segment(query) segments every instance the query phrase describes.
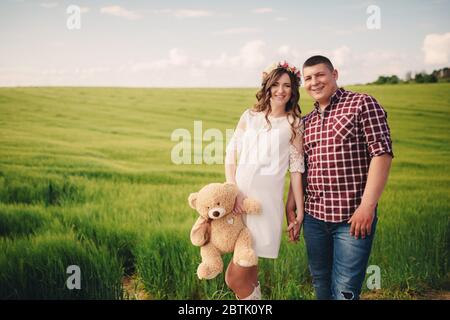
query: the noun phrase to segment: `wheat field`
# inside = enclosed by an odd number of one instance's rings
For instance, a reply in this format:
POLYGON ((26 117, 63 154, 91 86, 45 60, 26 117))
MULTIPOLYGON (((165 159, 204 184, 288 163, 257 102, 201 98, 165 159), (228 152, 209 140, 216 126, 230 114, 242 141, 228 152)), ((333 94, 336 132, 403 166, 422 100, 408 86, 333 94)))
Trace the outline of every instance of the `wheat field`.
MULTIPOLYGON (((225 181, 223 164, 175 164, 170 157, 176 142, 170 139, 175 129, 187 129, 192 135, 192 150, 204 150, 206 143, 194 138, 194 121, 201 121, 203 133, 209 129, 217 129, 225 135, 226 129, 233 129, 243 111, 254 103, 256 88, 213 89, 80 88, 29 87, 25 88, 0 88, 0 299, 133 299, 124 288, 124 279, 132 277, 149 299, 234 299, 233 294, 226 288, 222 274, 213 280, 199 281, 195 274, 200 258, 199 248, 192 246, 189 240, 189 231, 197 216, 187 203, 187 196, 208 183, 225 181), (68 290, 66 283, 69 265, 78 265, 81 271, 81 290, 68 290)), ((395 155, 388 184, 379 205, 379 220, 372 253, 369 264, 379 266, 381 271, 381 289, 373 291, 363 286, 363 299, 416 299, 429 290, 449 290, 449 220, 450 84, 441 83, 422 85, 353 86, 346 89, 373 94, 386 110, 391 130, 395 155)), ((264 297, 268 299, 314 299, 304 243, 291 245, 284 236, 278 260, 260 260, 260 279, 264 297)), ((301 106, 304 115, 312 109, 312 102, 302 89, 301 106)))

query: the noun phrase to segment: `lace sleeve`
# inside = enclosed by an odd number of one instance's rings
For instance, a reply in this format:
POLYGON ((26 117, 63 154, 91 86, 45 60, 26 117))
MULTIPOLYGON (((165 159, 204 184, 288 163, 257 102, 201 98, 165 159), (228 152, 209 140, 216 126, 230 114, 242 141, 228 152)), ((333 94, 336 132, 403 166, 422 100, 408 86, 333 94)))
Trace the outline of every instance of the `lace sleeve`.
POLYGON ((290 173, 295 172, 305 173, 305 168, 303 150, 302 139, 303 141, 303 125, 300 125, 297 130, 296 133, 297 135, 292 144, 290 144, 289 151, 289 169, 290 173))

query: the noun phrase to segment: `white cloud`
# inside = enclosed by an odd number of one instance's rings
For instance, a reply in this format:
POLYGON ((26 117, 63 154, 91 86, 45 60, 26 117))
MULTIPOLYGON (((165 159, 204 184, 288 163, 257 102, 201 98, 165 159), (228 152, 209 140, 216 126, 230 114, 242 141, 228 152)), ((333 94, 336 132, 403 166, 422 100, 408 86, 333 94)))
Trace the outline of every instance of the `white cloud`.
POLYGON ((122 7, 115 5, 114 6, 102 7, 99 11, 103 14, 107 14, 111 15, 125 18, 131 20, 136 20, 142 18, 142 16, 135 12, 131 11, 128 10, 122 7))
POLYGON ((300 53, 297 49, 291 48, 291 47, 287 45, 283 45, 277 49, 277 60, 286 60, 290 63, 296 65, 294 66, 300 67, 300 62, 302 61, 302 57, 300 53))
MULTIPOLYGON (((128 60, 124 57, 121 64, 116 61, 104 61, 94 64, 88 64, 80 63, 72 67, 60 64, 53 67, 43 66, 34 70, 26 67, 9 67, 3 70, 0 64, 0 86, 31 85, 80 85, 115 86, 198 87, 254 87, 260 85, 260 75, 262 70, 273 62, 285 59, 300 68, 304 60, 313 54, 320 54, 329 57, 339 71, 339 85, 371 82, 376 80, 379 75, 389 75, 396 74, 403 78, 407 70, 415 71, 423 66, 423 57, 418 53, 414 55, 400 51, 382 49, 361 51, 356 47, 348 46, 344 44, 329 50, 309 50, 286 43, 278 47, 270 46, 261 40, 254 40, 243 44, 239 47, 218 53, 214 56, 207 52, 190 55, 187 47, 185 52, 180 48, 173 48, 167 51, 166 55, 147 60, 128 60)), ((70 45, 68 43, 56 42, 52 45, 57 47, 70 45)))
MULTIPOLYGON (((411 55, 390 50, 377 50, 369 53, 357 55, 355 59, 357 64, 355 69, 364 74, 358 75, 355 71, 351 78, 356 79, 366 76, 367 82, 375 81, 380 75, 396 75, 401 78, 403 78, 406 72, 414 70, 415 67, 420 64, 416 57, 412 56, 411 55)), ((353 60, 346 68, 351 69, 354 64, 353 60)))
POLYGON ((373 82, 381 75, 391 75, 395 74, 401 78, 403 78, 407 71, 413 70, 416 66, 421 64, 418 57, 406 53, 393 50, 382 49, 366 51, 357 51, 353 48, 347 45, 343 45, 330 50, 322 50, 318 49, 302 51, 300 63, 304 61, 311 56, 316 55, 322 55, 328 57, 339 72, 339 78, 338 83, 342 85, 373 82))
POLYGON ((417 58, 408 54, 391 50, 378 50, 367 52, 355 52, 350 48, 346 46, 342 46, 332 51, 329 56, 334 65, 339 71, 341 83, 365 83, 375 81, 381 75, 396 75, 403 78, 407 71, 414 70, 414 67, 420 64, 417 58))
POLYGON ((336 49, 332 52, 332 56, 330 57, 333 62, 333 65, 337 67, 341 67, 347 64, 348 61, 352 59, 351 55, 351 51, 350 48, 344 45, 336 49))
POLYGON ((289 54, 290 50, 290 47, 288 45, 285 45, 281 46, 278 50, 278 54, 282 55, 286 55, 289 54))
POLYGON ((182 9, 178 10, 175 10, 173 14, 175 17, 182 18, 188 18, 203 17, 207 17, 212 15, 212 12, 205 10, 195 10, 182 9))
POLYGON ((267 53, 270 53, 265 43, 260 40, 254 40, 246 43, 235 53, 231 53, 223 52, 216 56, 201 60, 196 63, 196 68, 191 68, 190 73, 191 77, 190 82, 191 85, 202 86, 227 87, 254 87, 259 85, 262 69, 273 60, 267 57, 267 53), (194 70, 196 77, 194 79, 194 70))
POLYGON ((188 60, 187 56, 182 53, 179 49, 175 48, 174 48, 170 50, 169 55, 169 64, 171 65, 178 66, 186 64, 188 60))
POLYGON ((40 6, 48 9, 53 8, 59 5, 58 4, 57 2, 42 2, 44 3, 40 3, 40 6))
POLYGON ((70 69, 68 68, 57 69, 55 68, 46 69, 42 70, 41 74, 45 76, 60 75, 58 76, 65 75, 87 75, 91 76, 99 73, 103 73, 111 71, 111 68, 107 67, 85 67, 81 68, 79 67, 78 67, 70 69))
POLYGON ((262 50, 265 46, 264 42, 260 40, 256 40, 247 43, 240 51, 240 60, 244 67, 257 67, 263 64, 265 59, 262 50))
POLYGON ((221 53, 217 59, 207 59, 202 61, 201 65, 206 68, 211 67, 227 68, 232 67, 236 67, 253 68, 261 66, 265 61, 265 57, 263 51, 264 46, 265 48, 265 43, 260 40, 254 40, 245 44, 240 50, 238 55, 234 56, 230 56, 226 53, 221 53))
POLYGON ((357 34, 367 32, 367 29, 368 30, 366 26, 354 25, 356 26, 351 26, 345 29, 341 28, 335 28, 327 26, 322 26, 319 31, 326 33, 326 34, 330 34, 338 36, 354 36, 357 34))
POLYGON ((247 86, 250 84, 256 85, 259 80, 260 70, 266 61, 264 53, 265 43, 260 40, 246 42, 234 56, 224 52, 215 57, 208 58, 190 57, 177 48, 171 49, 167 58, 150 61, 137 62, 129 61, 121 66, 115 68, 115 72, 111 77, 121 79, 129 79, 128 83, 139 86, 210 86, 247 86), (246 71, 242 72, 244 68, 246 71))
POLYGON ((438 64, 449 64, 450 48, 450 32, 443 34, 428 34, 425 38, 423 44, 422 50, 424 51, 425 55, 424 59, 424 63, 429 65, 438 64))
POLYGON ((273 9, 271 8, 266 7, 262 8, 258 8, 253 10, 252 12, 256 14, 262 14, 269 13, 273 12, 273 9))
POLYGON ((284 22, 288 20, 288 18, 284 17, 276 17, 275 20, 277 22, 284 22))
POLYGON ((223 30, 224 31, 213 32, 213 34, 218 35, 226 35, 245 34, 249 34, 258 33, 262 32, 262 30, 258 28, 240 27, 242 28, 231 28, 223 30))
POLYGON ((331 50, 312 49, 305 52, 302 61, 302 63, 308 58, 315 55, 321 55, 329 58, 335 68, 339 70, 340 76, 346 75, 354 71, 359 72, 362 65, 364 65, 366 61, 370 60, 369 66, 374 64, 373 58, 380 54, 373 55, 372 52, 359 55, 354 53, 347 45, 343 45, 331 50))
POLYGON ((233 59, 229 57, 228 56, 226 53, 221 53, 219 57, 215 59, 206 59, 201 62, 201 66, 205 68, 216 67, 224 67, 232 64, 233 59))
POLYGON ((187 56, 177 48, 172 48, 169 52, 168 58, 156 60, 148 62, 144 62, 134 63, 123 68, 121 70, 129 69, 136 72, 159 69, 163 69, 174 66, 178 67, 182 66, 186 66, 189 60, 187 56))
POLYGON ((175 10, 169 9, 163 9, 161 10, 154 10, 152 11, 156 14, 162 14, 176 17, 177 18, 191 18, 208 17, 213 15, 213 12, 207 10, 197 9, 199 10, 187 9, 179 9, 175 10))

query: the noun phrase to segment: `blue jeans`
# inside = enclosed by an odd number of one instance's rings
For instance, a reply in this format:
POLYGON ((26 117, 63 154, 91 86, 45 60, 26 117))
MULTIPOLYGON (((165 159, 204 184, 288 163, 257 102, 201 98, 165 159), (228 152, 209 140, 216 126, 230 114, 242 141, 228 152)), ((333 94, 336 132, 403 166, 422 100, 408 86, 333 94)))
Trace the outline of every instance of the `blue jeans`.
POLYGON ((304 237, 306 245, 310 272, 312 277, 317 299, 324 300, 335 299, 339 300, 358 299, 360 294, 362 285, 365 277, 367 265, 371 249, 378 218, 376 212, 372 225, 371 236, 366 235, 366 239, 356 239, 350 235, 350 225, 346 222, 337 223, 325 222, 317 219, 306 213, 304 220, 304 237))

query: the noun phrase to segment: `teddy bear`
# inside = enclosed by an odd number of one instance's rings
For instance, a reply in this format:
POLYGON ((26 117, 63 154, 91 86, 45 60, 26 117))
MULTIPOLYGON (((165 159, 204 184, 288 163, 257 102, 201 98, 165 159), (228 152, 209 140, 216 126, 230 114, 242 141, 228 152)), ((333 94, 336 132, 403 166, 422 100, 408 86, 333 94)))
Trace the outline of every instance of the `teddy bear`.
MULTIPOLYGON (((232 183, 212 183, 203 187, 199 192, 190 194, 188 200, 190 206, 198 212, 200 216, 192 228, 190 235, 191 242, 196 246, 200 246, 201 256, 202 260, 197 269, 197 275, 199 279, 213 279, 223 271, 223 265, 222 254, 233 252, 233 262, 244 267, 256 266, 258 259, 252 245, 252 237, 250 231, 245 225, 241 214, 236 214, 232 213, 236 198, 239 192, 238 187, 232 183)), ((246 214, 256 214, 260 213, 261 209, 259 202, 253 199, 247 198, 243 201, 243 208, 246 214)))

